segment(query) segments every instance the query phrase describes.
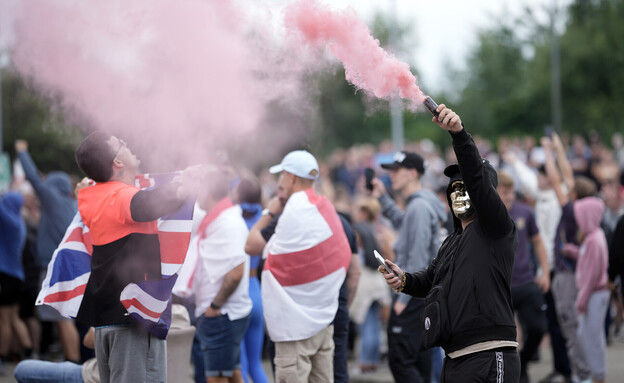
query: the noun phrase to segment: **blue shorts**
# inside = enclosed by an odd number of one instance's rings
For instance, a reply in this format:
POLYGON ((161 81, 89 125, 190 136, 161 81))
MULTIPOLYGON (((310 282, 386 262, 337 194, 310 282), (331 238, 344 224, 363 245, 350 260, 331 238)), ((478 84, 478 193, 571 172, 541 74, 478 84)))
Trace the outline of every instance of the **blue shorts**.
POLYGON ((197 325, 197 333, 203 354, 204 360, 205 376, 210 377, 222 376, 225 377, 233 377, 233 369, 240 369, 240 344, 243 338, 249 323, 250 315, 240 319, 231 322, 226 314, 225 314, 218 317, 208 318, 202 315, 198 320, 197 325))

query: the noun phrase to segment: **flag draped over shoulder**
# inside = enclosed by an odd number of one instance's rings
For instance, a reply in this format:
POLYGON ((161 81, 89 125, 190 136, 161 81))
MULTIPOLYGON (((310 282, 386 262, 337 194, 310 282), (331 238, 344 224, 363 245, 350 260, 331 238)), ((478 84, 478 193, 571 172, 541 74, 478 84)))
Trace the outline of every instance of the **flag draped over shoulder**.
POLYGON ((339 290, 346 276, 346 272, 351 258, 351 251, 340 220, 334 208, 326 198, 316 195, 312 190, 296 192, 291 195, 278 222, 274 235, 265 248, 268 253, 262 274, 262 288, 263 308, 269 334, 273 341, 291 341, 305 339, 318 333, 332 322, 337 311, 339 290))
MULTIPOLYGON (((176 212, 158 220, 158 234, 161 251, 161 279, 128 284, 121 293, 120 300, 132 318, 149 331, 160 338, 165 338, 171 322, 171 291, 177 279, 177 273, 184 262, 191 236, 193 212, 193 201, 188 201, 176 212)), ((47 273, 35 305, 48 305, 59 311, 61 315, 70 318, 76 318, 91 271, 91 261, 92 245, 88 229, 83 223, 78 212, 67 229, 63 239, 54 253, 48 267, 47 273)), ((138 188, 147 189, 170 182, 179 173, 142 174, 134 179, 138 188)))

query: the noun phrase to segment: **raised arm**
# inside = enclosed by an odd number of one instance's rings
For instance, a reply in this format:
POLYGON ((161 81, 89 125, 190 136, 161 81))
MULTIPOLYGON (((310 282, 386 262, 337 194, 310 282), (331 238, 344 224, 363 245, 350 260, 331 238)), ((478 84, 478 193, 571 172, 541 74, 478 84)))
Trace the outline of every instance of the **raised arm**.
POLYGON ((539 233, 535 233, 530 239, 531 243, 532 243, 535 255, 541 270, 540 269, 541 273, 537 275, 535 281, 544 294, 548 291, 550 287, 550 275, 548 261, 546 251, 543 242, 539 233))
POLYGON ((552 155, 553 144, 551 139, 547 137, 543 137, 541 140, 541 144, 544 150, 545 156, 545 166, 546 174, 557 196, 559 202, 561 206, 564 206, 569 200, 567 193, 564 192, 561 186, 561 179, 560 174, 554 159, 552 155))
POLYGON ((492 183, 491 177, 496 177, 495 170, 483 160, 471 136, 466 132, 459 116, 443 104, 440 104, 437 109, 439 115, 431 120, 450 133, 453 141, 453 147, 456 155, 463 180, 475 210, 480 226, 487 235, 494 238, 499 238, 512 231, 514 225, 505 206, 492 183))
POLYGON ((458 161, 461 174, 475 209, 476 214, 482 228, 486 234, 494 238, 499 238, 510 232, 513 228, 513 223, 504 204, 500 198, 492 181, 483 159, 482 159, 472 138, 463 128, 462 130, 456 133, 451 133, 453 140, 453 145, 458 161))
POLYGON ((40 175, 38 170, 28 151, 28 145, 27 141, 23 140, 15 140, 15 149, 25 174, 26 178, 30 183, 33 187, 38 195, 45 194, 51 192, 44 186, 44 182, 40 175))
POLYGON ((528 193, 532 198, 536 197, 538 191, 538 187, 537 176, 530 168, 517 158, 513 152, 508 151, 508 152, 503 153, 504 160, 509 163, 512 167, 514 172, 518 179, 520 188, 524 192, 528 193))
POLYGON ((185 201, 178 198, 176 193, 181 184, 177 182, 173 182, 150 190, 141 190, 137 192, 131 200, 130 209, 133 220, 137 222, 148 222, 156 220, 168 214, 175 212, 182 206, 185 201))
POLYGON ((201 175, 205 170, 202 165, 195 165, 185 169, 182 174, 169 183, 150 190, 142 190, 136 193, 131 201, 130 208, 132 219, 137 222, 148 222, 156 220, 164 216, 175 212, 181 208, 186 201, 193 201, 196 197, 196 193, 199 188, 199 182, 202 177, 201 175))
POLYGON ((394 229, 397 230, 401 227, 403 220, 405 216, 405 212, 398 208, 392 198, 387 194, 386 189, 382 181, 378 178, 374 178, 371 182, 373 186, 373 189, 371 195, 379 200, 382 208, 382 213, 392 224, 394 229))
POLYGON ((557 161, 562 177, 564 183, 568 189, 568 192, 572 191, 574 187, 574 175, 572 167, 567 157, 565 149, 561 140, 558 134, 553 133, 552 139, 554 150, 555 148, 557 161))

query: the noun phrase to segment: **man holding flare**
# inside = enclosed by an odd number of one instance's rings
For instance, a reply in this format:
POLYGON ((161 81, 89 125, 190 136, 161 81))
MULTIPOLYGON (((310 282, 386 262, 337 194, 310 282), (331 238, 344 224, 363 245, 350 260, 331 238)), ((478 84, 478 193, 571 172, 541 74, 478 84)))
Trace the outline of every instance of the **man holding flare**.
POLYGON ((425 307, 421 317, 423 329, 423 347, 441 346, 445 350, 446 356, 441 378, 441 382, 475 381, 518 382, 520 374, 520 363, 517 351, 516 328, 512 307, 510 286, 517 239, 516 227, 496 191, 498 181, 496 172, 487 160, 482 159, 472 138, 466 131, 459 116, 443 104, 434 108, 428 108, 434 114, 433 121, 450 133, 458 163, 447 167, 444 172, 450 179, 447 189, 447 200, 454 214, 455 230, 443 243, 436 258, 430 263, 427 269, 413 273, 406 273, 391 261, 386 261, 395 273, 389 275, 381 265, 378 270, 383 273, 388 284, 394 289, 416 297, 425 297, 425 307))

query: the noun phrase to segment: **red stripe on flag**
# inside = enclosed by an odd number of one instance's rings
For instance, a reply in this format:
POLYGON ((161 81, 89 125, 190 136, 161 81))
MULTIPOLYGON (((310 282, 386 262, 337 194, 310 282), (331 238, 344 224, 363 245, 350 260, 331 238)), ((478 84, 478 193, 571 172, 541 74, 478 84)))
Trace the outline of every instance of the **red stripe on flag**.
POLYGON ((50 303, 67 301, 76 297, 83 295, 86 287, 86 283, 82 285, 78 286, 72 290, 67 291, 63 291, 47 295, 44 299, 44 303, 50 303))
POLYGON ((348 268, 351 256, 350 247, 340 220, 331 203, 326 199, 308 192, 308 196, 311 202, 316 205, 318 210, 329 226, 332 232, 332 236, 312 248, 290 253, 278 254, 270 254, 265 263, 265 269, 271 271, 281 286, 291 286, 313 282, 330 274, 341 268, 348 268))
POLYGON ((161 262, 165 263, 178 264, 184 263, 190 240, 191 233, 183 232, 165 232, 159 231, 158 235, 161 249, 161 262))
POLYGON ((67 239, 66 242, 83 242, 83 234, 82 236, 83 228, 81 227, 75 227, 67 239))
POLYGON ((152 181, 149 176, 150 175, 144 175, 140 176, 137 176, 134 181, 138 181, 138 187, 142 189, 148 188, 148 187, 152 186, 152 181))
POLYGON ((127 309, 128 309, 132 306, 134 306, 140 311, 147 315, 156 319, 160 317, 162 313, 156 312, 150 310, 146 307, 139 301, 138 302, 137 298, 133 298, 131 299, 121 300, 122 305, 127 309))
POLYGON ((65 243, 70 242, 80 242, 84 244, 89 254, 92 254, 92 244, 90 234, 88 231, 85 234, 83 231, 84 227, 76 227, 71 233, 68 237, 65 243))
POLYGON ((87 233, 83 233, 83 242, 86 247, 89 254, 90 256, 93 252, 93 247, 90 232, 85 232, 87 233))

